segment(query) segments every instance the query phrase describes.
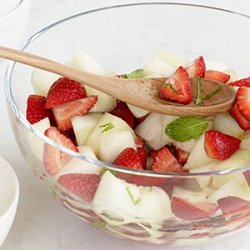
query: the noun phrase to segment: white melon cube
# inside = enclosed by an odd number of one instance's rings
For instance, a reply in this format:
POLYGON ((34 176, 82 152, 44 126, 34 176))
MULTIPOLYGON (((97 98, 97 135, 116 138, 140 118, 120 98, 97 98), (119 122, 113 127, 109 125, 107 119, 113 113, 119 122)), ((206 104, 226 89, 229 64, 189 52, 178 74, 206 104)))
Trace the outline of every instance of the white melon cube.
POLYGON ((243 138, 240 144, 240 148, 243 149, 250 149, 250 130, 246 131, 245 131, 243 135, 243 138))
POLYGON ((238 184, 242 185, 244 184, 246 180, 243 174, 241 173, 232 173, 234 174, 220 175, 214 176, 212 177, 211 186, 216 189, 220 188, 223 185, 228 181, 231 179, 234 179, 238 184))
POLYGON ((206 195, 205 193, 201 191, 202 192, 196 192, 192 191, 179 187, 174 187, 173 191, 172 196, 178 197, 180 198, 189 200, 189 201, 194 203, 199 202, 205 201, 206 199, 206 195))
POLYGON ((130 104, 126 104, 128 105, 128 107, 132 113, 136 118, 140 118, 150 113, 151 112, 143 109, 130 104))

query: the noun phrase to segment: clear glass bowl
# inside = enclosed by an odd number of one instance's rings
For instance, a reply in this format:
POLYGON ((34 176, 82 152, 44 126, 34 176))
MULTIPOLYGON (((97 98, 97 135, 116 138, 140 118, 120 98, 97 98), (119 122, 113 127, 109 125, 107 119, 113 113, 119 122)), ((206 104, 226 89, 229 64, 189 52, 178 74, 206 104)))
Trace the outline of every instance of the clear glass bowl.
MULTIPOLYGON (((10 63, 6 75, 5 85, 9 114, 18 145, 28 163, 34 173, 57 199, 61 204, 82 220, 101 228, 105 231, 122 238, 151 243, 160 244, 177 245, 201 242, 225 235, 244 227, 250 222, 250 194, 248 186, 247 177, 250 162, 244 161, 237 161, 218 170, 214 165, 214 172, 173 174, 131 170, 95 160, 86 158, 55 143, 31 126, 25 118, 27 96, 34 92, 31 83, 31 76, 32 68, 18 63, 10 63), (106 191, 106 206, 85 201, 60 186, 53 177, 48 176, 44 168, 42 156, 37 155, 37 151, 41 150, 45 142, 75 158, 101 166, 104 170, 110 169, 116 172, 104 172, 111 179, 117 178, 116 184, 110 182, 110 187, 106 191), (131 199, 131 191, 126 193, 121 186, 126 182, 118 182, 123 173, 130 177, 148 178, 148 188, 135 186, 129 188, 145 194, 137 203, 127 206, 131 199), (206 198, 213 193, 217 193, 208 205, 206 198), (174 187, 182 188, 171 198, 171 193, 174 187), (165 183, 159 187, 154 187, 154 183, 160 181, 165 183), (188 191, 199 192, 196 196, 188 191)), ((249 75, 250 37, 245 35, 249 33, 250 20, 248 16, 220 9, 210 7, 186 4, 162 3, 140 3, 107 7, 80 13, 61 20, 43 29, 32 36, 22 45, 21 49, 50 58, 63 63, 67 62, 77 48, 83 48, 96 58, 108 68, 120 73, 129 72, 143 65, 154 52, 161 49, 178 55, 183 58, 195 58, 200 55, 211 61, 224 62, 241 76, 249 75)))

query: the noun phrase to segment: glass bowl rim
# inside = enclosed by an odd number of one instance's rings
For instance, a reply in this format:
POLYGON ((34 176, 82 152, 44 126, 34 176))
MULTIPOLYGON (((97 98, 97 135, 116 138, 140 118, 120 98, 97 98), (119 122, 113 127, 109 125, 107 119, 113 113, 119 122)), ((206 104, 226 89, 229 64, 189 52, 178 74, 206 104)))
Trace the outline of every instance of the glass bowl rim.
MULTIPOLYGON (((109 170, 123 172, 129 174, 144 176, 157 177, 168 178, 166 177, 182 178, 202 176, 210 176, 231 174, 236 172, 240 172, 250 170, 250 166, 244 166, 216 171, 201 172, 189 173, 155 172, 148 170, 141 170, 131 169, 87 157, 79 153, 73 151, 55 142, 47 137, 42 133, 31 125, 23 114, 18 107, 15 101, 12 91, 11 83, 12 79, 12 73, 14 69, 16 62, 9 62, 6 69, 4 81, 5 95, 8 104, 11 110, 19 121, 32 133, 46 143, 54 147, 59 150, 64 152, 74 157, 105 168, 109 170)), ((27 39, 17 48, 20 50, 24 50, 35 40, 48 30, 66 21, 85 15, 108 10, 113 9, 128 7, 142 6, 153 5, 168 5, 177 6, 192 7, 213 10, 231 14, 243 17, 250 19, 250 16, 242 13, 226 9, 210 6, 197 4, 176 2, 142 2, 138 3, 134 3, 114 5, 93 9, 78 13, 59 20, 45 27, 34 33, 27 39)))

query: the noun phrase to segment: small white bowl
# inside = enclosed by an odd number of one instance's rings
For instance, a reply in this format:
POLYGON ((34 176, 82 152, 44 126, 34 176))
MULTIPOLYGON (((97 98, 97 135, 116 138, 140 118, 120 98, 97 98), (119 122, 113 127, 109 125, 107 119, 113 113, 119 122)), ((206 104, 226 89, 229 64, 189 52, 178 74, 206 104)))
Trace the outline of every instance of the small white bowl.
POLYGON ((29 0, 0 0, 1 7, 0 16, 0 45, 16 48, 20 43, 22 40, 24 36, 27 24, 29 11, 30 9, 31 1, 29 0))
POLYGON ((0 248, 9 233, 9 232, 15 217, 18 202, 19 198, 19 183, 16 175, 10 164, 3 158, 0 155, 0 248))

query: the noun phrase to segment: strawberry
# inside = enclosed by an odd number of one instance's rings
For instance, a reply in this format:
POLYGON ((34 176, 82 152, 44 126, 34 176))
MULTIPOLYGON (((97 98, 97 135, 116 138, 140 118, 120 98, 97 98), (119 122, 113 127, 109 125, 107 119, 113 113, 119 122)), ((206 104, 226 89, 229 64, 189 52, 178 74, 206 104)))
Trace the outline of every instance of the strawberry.
POLYGON ((144 121, 146 119, 147 115, 144 115, 144 116, 137 118, 136 117, 136 121, 137 125, 144 121))
POLYGON ((110 112, 111 114, 116 116, 122 119, 132 128, 134 128, 135 122, 135 118, 130 110, 127 105, 127 104, 121 101, 118 101, 116 107, 110 112))
POLYGON ((209 80, 213 80, 218 82, 227 83, 230 78, 230 75, 219 71, 211 70, 207 70, 205 73, 205 74, 204 78, 209 80))
POLYGON ((234 118, 237 122, 240 127, 244 130, 249 130, 250 128, 250 121, 244 118, 239 111, 237 104, 235 103, 233 107, 231 108, 230 113, 234 118))
POLYGON ((233 86, 241 86, 250 87, 250 77, 242 79, 229 83, 231 84, 228 85, 233 86))
POLYGON ((143 169, 147 168, 146 167, 147 161, 147 152, 144 146, 145 144, 145 142, 143 138, 139 137, 138 136, 136 140, 137 154, 139 157, 140 158, 143 169))
POLYGON ((81 116, 87 114, 88 112, 94 105, 97 102, 98 98, 97 96, 91 96, 81 99, 57 106, 56 106, 52 109, 58 128, 60 131, 64 131, 68 130, 72 128, 71 120, 74 116, 81 115, 81 116))
POLYGON ((73 101, 86 97, 86 91, 83 85, 80 83, 76 81, 69 79, 65 77, 61 77, 56 81, 53 84, 50 88, 47 97, 46 108, 48 109, 53 107, 59 105, 73 101))
POLYGON ((204 147, 206 152, 209 157, 218 160, 224 160, 230 157, 233 153, 239 149, 240 143, 241 142, 239 139, 229 135, 224 134, 218 131, 212 130, 210 130, 205 132, 205 143, 204 147))
POLYGON ((201 56, 199 57, 195 60, 195 61, 190 64, 192 65, 187 66, 186 69, 189 74, 190 77, 198 77, 203 78, 205 74, 206 68, 205 62, 203 57, 201 56))
POLYGON ((183 167, 181 164, 179 164, 177 160, 166 147, 162 147, 161 149, 157 150, 155 154, 154 153, 152 168, 153 171, 162 172, 184 172, 183 167))
POLYGON ((69 129, 71 130, 62 131, 61 133, 68 138, 75 144, 73 145, 77 145, 75 134, 73 129, 69 129))
POLYGON ((136 141, 135 141, 137 149, 140 148, 144 147, 145 143, 145 140, 141 137, 138 136, 136 139, 136 141))
POLYGON ((42 96, 36 95, 30 95, 28 98, 27 102, 26 117, 28 121, 32 124, 36 123, 45 118, 47 117, 51 118, 52 114, 51 110, 48 110, 45 108, 46 98, 42 96))
MULTIPOLYGON (((47 143, 45 143, 44 148, 44 152, 43 159, 45 168, 49 175, 54 175, 60 171, 64 166, 71 158, 72 157, 68 154, 59 150, 55 147, 47 143)), ((57 143, 67 148, 76 152, 78 152, 78 148, 75 146, 71 140, 59 132, 55 127, 51 127, 46 130, 44 134, 52 140, 57 143)))
POLYGON ((160 89, 160 95, 163 97, 172 101, 184 104, 188 104, 192 101, 191 88, 190 80, 188 72, 182 67, 180 66, 167 80, 164 84, 160 89))
POLYGON ((190 153, 185 151, 178 148, 176 148, 176 157, 179 163, 183 165, 186 163, 190 154, 190 153))
POLYGON ((238 89, 236 96, 236 103, 240 113, 245 119, 250 121, 250 88, 242 86, 238 89))
POLYGON ((83 200, 87 202, 91 202, 93 199, 100 181, 100 176, 95 174, 67 174, 60 176, 58 180, 58 183, 67 190, 71 192, 82 199, 83 200))

